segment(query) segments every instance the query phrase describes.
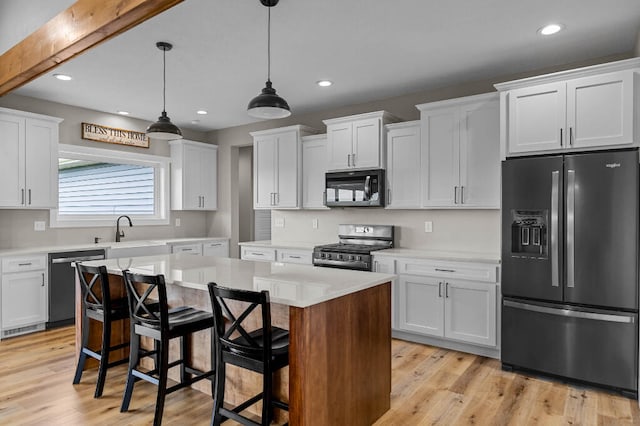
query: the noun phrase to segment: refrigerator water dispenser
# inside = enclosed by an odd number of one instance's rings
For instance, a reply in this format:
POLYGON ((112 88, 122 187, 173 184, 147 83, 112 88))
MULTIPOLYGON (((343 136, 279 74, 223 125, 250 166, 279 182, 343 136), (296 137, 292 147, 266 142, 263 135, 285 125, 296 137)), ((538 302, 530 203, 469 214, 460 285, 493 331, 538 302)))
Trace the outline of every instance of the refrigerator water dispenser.
POLYGON ((547 210, 515 210, 511 210, 512 220, 511 233, 512 237, 511 240, 512 244, 511 249, 512 254, 535 257, 546 257, 548 252, 547 245, 547 231, 548 227, 547 220, 548 214, 547 210))

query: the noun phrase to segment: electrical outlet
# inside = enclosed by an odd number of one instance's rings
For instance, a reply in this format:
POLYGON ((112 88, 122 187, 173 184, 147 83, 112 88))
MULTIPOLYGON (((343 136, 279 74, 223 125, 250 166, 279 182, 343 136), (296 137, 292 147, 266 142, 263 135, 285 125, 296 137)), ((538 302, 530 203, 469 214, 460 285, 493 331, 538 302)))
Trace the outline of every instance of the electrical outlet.
POLYGON ((313 219, 312 220, 312 228, 314 229, 318 229, 318 220, 319 219, 315 218, 313 219))
POLYGON ((276 217, 274 221, 274 226, 280 228, 284 228, 285 224, 284 218, 282 217, 276 217))
POLYGON ((425 221, 424 224, 424 230, 426 233, 430 233, 433 232, 433 225, 432 221, 425 221))
POLYGON ((179 218, 175 218, 175 225, 176 227, 180 227, 181 225, 181 219, 179 218))
POLYGON ((46 225, 44 221, 34 221, 34 231, 45 231, 45 225, 46 225))

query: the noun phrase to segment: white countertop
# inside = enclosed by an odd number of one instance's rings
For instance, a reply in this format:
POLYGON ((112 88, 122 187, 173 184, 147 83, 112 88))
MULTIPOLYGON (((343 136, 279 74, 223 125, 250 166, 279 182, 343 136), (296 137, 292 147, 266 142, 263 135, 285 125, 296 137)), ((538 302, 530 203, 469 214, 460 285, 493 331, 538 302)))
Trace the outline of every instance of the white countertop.
POLYGON ((395 275, 292 264, 256 262, 245 260, 204 256, 195 256, 187 254, 164 255, 114 259, 87 262, 83 263, 92 266, 105 265, 109 273, 120 275, 125 268, 132 272, 152 275, 163 274, 167 283, 207 292, 207 282, 215 282, 220 286, 257 291, 269 290, 271 302, 303 308, 392 281, 395 275))
POLYGON ((258 241, 242 242, 238 243, 241 247, 243 245, 256 247, 275 248, 297 249, 306 250, 312 250, 316 246, 321 245, 321 243, 299 242, 275 242, 268 240, 264 240, 262 241, 258 241))
POLYGON ((446 251, 422 249, 413 249, 394 248, 376 251, 372 254, 375 256, 382 256, 408 258, 416 258, 449 261, 473 262, 490 263, 499 264, 501 258, 500 254, 470 252, 458 251, 446 251))
POLYGON ((161 239, 139 240, 127 240, 119 242, 102 242, 95 244, 90 243, 84 244, 72 244, 31 247, 12 249, 6 249, 0 250, 0 257, 4 256, 23 255, 46 253, 64 252, 71 251, 116 248, 155 246, 182 243, 195 243, 205 241, 225 241, 229 239, 225 237, 199 237, 197 238, 183 238, 161 239))

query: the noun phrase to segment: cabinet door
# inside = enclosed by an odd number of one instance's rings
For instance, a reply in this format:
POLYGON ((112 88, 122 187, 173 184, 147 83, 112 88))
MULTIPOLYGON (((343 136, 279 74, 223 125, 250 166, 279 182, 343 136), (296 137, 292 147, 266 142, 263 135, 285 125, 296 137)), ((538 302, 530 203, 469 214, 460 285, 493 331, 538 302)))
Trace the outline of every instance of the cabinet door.
POLYGON ((300 149, 298 143, 298 134, 294 131, 283 133, 277 136, 277 160, 276 173, 277 177, 276 198, 275 203, 277 207, 286 208, 294 208, 299 207, 299 176, 300 172, 299 167, 300 149))
POLYGON ((492 284, 467 281, 451 281, 447 280, 445 284, 445 337, 462 341, 490 346, 496 346, 496 285, 492 284))
POLYGON ((398 328, 404 330, 427 335, 440 336, 444 336, 443 285, 443 281, 436 278, 417 276, 400 275, 399 280, 399 317, 398 328))
POLYGON ((205 148, 201 150, 201 156, 200 160, 201 164, 201 183, 202 205, 203 210, 217 210, 217 149, 209 149, 205 148))
POLYGON ((324 196, 325 186, 325 174, 327 170, 327 142, 326 138, 303 141, 302 148, 302 172, 303 176, 302 183, 302 207, 309 209, 321 209, 326 208, 324 196))
POLYGON ((195 146, 185 144, 183 147, 183 163, 182 167, 183 179, 182 192, 183 190, 183 210, 202 210, 202 189, 203 185, 202 178, 202 162, 201 160, 202 150, 195 146))
POLYGON ((567 84, 567 123, 569 134, 568 144, 573 147, 586 147, 627 144, 633 143, 634 121, 633 112, 634 104, 633 71, 629 70, 602 75, 571 80, 567 84))
POLYGON ((25 160, 26 206, 31 207, 56 207, 57 200, 58 152, 58 124, 46 121, 31 119, 26 119, 25 140, 25 160))
POLYGON ((497 100, 490 102, 465 106, 461 108, 460 139, 460 179, 459 202, 464 206, 500 208, 500 169, 499 104, 497 100))
POLYGON ((421 115, 422 160, 423 170, 422 174, 423 188, 422 202, 424 207, 445 207, 457 204, 459 196, 459 108, 447 108, 430 111, 423 111, 421 115))
POLYGON ((37 271, 33 272, 28 272, 2 275, 2 329, 8 329, 45 322, 46 320, 46 298, 45 275, 44 271, 37 271))
POLYGON ((510 153, 514 153, 560 149, 567 143, 568 137, 565 133, 566 115, 566 86, 565 82, 560 82, 513 90, 508 95, 508 149, 510 153))
POLYGON ((353 138, 353 128, 352 123, 342 123, 327 126, 328 160, 328 170, 337 170, 346 169, 351 167, 352 142, 353 138))
POLYGON ((352 145, 353 153, 351 166, 358 168, 381 168, 381 136, 380 129, 381 123, 378 118, 354 121, 353 126, 353 138, 352 145))
POLYGON ((420 208, 420 196, 421 192, 420 183, 420 167, 421 157, 420 134, 420 124, 414 126, 388 130, 387 136, 387 170, 386 174, 388 186, 387 203, 387 208, 420 208))
POLYGON ((0 168, 2 171, 2 185, 0 185, 0 206, 5 207, 18 207, 24 205, 25 197, 24 155, 25 137, 25 119, 6 114, 0 113, 0 168))
POLYGON ((274 195, 276 191, 276 186, 275 182, 277 169, 277 163, 276 159, 277 151, 277 139, 273 136, 265 136, 254 139, 254 208, 272 208, 274 201, 274 195))
POLYGON ((202 244, 203 248, 203 256, 229 257, 229 245, 228 241, 216 241, 214 242, 207 242, 202 244))

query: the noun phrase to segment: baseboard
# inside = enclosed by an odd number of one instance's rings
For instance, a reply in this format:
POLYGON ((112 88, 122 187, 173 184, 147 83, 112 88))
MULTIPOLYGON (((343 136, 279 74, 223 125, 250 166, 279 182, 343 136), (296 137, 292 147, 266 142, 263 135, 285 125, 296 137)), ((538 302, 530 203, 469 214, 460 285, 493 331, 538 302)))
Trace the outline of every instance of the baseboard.
POLYGON ((398 339, 410 341, 416 343, 424 344, 478 355, 496 359, 500 359, 500 352, 499 348, 486 347, 443 339, 415 334, 408 332, 397 330, 392 330, 392 337, 398 339))

